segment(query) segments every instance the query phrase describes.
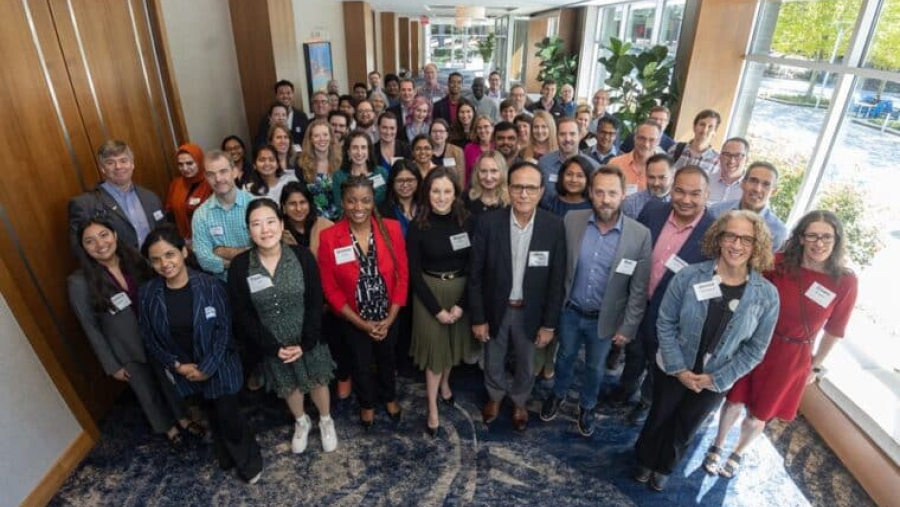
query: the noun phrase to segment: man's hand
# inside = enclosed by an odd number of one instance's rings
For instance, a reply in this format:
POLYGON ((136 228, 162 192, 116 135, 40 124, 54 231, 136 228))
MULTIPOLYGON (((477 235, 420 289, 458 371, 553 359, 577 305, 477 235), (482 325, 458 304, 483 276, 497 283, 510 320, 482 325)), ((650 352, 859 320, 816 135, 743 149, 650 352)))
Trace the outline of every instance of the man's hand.
POLYGON ((485 324, 473 325, 472 328, 472 332, 475 338, 481 342, 486 343, 489 339, 489 326, 486 322, 485 324))
POLYGON ((537 337, 535 343, 538 348, 543 348, 550 343, 554 336, 554 331, 550 329, 544 328, 543 327, 539 329, 537 337))

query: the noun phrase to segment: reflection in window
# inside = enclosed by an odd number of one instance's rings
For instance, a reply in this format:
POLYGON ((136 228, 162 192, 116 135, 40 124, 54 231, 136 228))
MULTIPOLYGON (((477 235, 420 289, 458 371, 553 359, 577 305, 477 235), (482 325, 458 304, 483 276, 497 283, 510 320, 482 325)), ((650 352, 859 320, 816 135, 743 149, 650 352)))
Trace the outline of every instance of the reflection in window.
POLYGON ((674 55, 677 48, 677 42, 679 38, 684 12, 684 0, 668 1, 663 12, 663 19, 660 28, 660 37, 658 43, 666 46, 669 50, 670 54, 674 55))
POLYGON ((652 39, 654 27, 654 19, 656 7, 654 2, 647 3, 643 2, 631 6, 628 19, 626 35, 626 41, 638 46, 648 47, 652 45, 652 39))
POLYGON ((766 0, 762 6, 752 53, 816 61, 840 61, 846 53, 850 38, 850 34, 858 17, 862 0, 766 0))
POLYGON ((871 46, 865 62, 865 67, 887 70, 895 72, 900 71, 900 0, 886 0, 883 5, 882 12, 875 30, 871 46))

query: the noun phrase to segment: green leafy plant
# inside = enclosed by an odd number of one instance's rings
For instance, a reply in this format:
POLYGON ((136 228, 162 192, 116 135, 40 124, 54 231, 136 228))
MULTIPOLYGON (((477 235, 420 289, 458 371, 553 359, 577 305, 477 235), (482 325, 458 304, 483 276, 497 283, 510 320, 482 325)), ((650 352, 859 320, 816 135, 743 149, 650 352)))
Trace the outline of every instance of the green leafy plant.
POLYGON ((633 47, 630 43, 624 42, 616 38, 610 38, 610 44, 604 48, 609 51, 609 55, 599 58, 598 62, 604 66, 608 75, 606 82, 610 89, 610 103, 620 105, 616 115, 622 125, 621 137, 632 134, 638 124, 647 118, 652 107, 661 105, 672 108, 678 98, 671 84, 674 61, 668 57, 668 49, 664 46, 658 45, 643 51, 633 47))
POLYGON ((552 79, 556 81, 559 89, 565 84, 575 85, 577 74, 577 55, 570 55, 566 54, 564 46, 564 41, 557 36, 547 37, 534 45, 539 49, 534 55, 540 59, 540 69, 537 78, 538 81, 542 82, 548 79, 552 79))
POLYGON ((487 37, 477 42, 477 47, 478 51, 481 56, 484 63, 489 63, 492 59, 495 46, 496 38, 494 33, 490 33, 487 37))

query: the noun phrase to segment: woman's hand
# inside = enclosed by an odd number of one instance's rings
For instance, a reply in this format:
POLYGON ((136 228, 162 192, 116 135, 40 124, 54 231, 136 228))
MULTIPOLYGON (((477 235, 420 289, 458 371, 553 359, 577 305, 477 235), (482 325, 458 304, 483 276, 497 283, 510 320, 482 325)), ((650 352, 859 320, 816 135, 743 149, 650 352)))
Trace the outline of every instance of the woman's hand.
POLYGON ((676 374, 676 376, 681 383, 687 388, 695 393, 699 393, 702 389, 699 385, 699 376, 688 370, 684 370, 676 374))
POLYGON ((301 346, 289 346, 287 347, 283 347, 279 349, 278 356, 283 362, 284 364, 288 364, 296 361, 302 356, 303 352, 301 346))
POLYGON ((442 310, 436 314, 436 318, 441 324, 448 325, 453 323, 454 321, 452 314, 446 310, 442 310))
POLYGON ((125 367, 122 367, 112 375, 116 380, 124 382, 129 382, 130 376, 125 367))
POLYGON ((454 323, 455 322, 458 321, 463 316, 464 312, 462 308, 456 305, 455 305, 451 308, 450 313, 454 323))

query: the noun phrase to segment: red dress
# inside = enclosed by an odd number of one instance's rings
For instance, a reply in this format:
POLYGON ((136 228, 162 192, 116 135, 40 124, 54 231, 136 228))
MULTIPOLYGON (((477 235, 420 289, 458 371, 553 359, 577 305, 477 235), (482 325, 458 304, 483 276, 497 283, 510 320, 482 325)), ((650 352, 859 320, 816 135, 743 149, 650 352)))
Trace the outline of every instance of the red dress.
MULTIPOLYGON (((793 420, 796 416, 811 366, 813 340, 824 326, 826 332, 837 337, 842 337, 854 306, 857 293, 857 277, 852 274, 842 275, 837 281, 826 274, 800 268, 797 273, 780 274, 773 270, 765 275, 777 288, 780 299, 780 311, 773 338, 762 362, 747 375, 736 382, 727 397, 728 401, 745 404, 748 412, 758 419, 768 421, 775 417, 788 421, 793 420), (824 308, 806 295, 809 288, 816 282, 835 294, 833 300, 824 308)), ((782 261, 780 253, 776 258, 776 265, 782 261)))

